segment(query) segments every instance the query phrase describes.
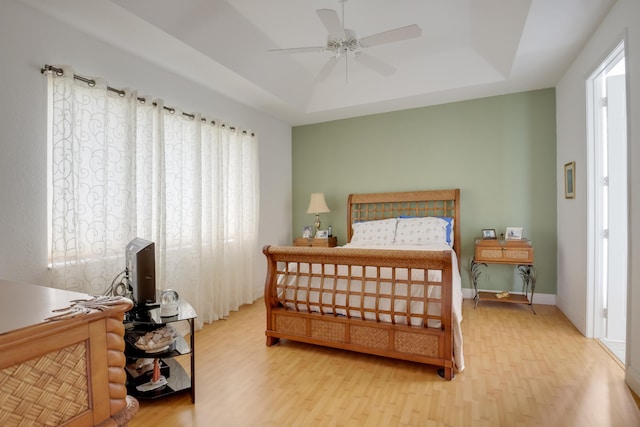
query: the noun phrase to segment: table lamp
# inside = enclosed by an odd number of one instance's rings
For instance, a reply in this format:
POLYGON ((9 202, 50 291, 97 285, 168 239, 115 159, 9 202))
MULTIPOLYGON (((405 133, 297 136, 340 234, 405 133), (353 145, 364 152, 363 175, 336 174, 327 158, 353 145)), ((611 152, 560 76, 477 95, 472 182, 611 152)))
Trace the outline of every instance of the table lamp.
POLYGON ((330 212, 324 197, 324 193, 312 193, 311 196, 309 205, 307 210, 307 214, 314 214, 316 215, 314 224, 316 233, 320 228, 321 223, 318 215, 321 213, 326 213, 330 212))

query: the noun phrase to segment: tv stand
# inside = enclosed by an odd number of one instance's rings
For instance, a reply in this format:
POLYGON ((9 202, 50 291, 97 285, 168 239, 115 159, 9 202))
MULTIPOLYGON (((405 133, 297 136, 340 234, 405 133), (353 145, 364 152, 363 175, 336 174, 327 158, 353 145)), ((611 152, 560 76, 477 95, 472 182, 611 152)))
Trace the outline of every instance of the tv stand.
POLYGON ((146 305, 135 305, 130 311, 126 313, 125 321, 132 322, 153 322, 153 317, 151 311, 152 310, 160 308, 160 304, 150 304, 146 305))
POLYGON ((131 335, 126 341, 125 353, 128 364, 140 358, 159 358, 161 367, 168 370, 167 384, 157 389, 146 391, 139 391, 136 387, 139 381, 127 369, 127 385, 128 393, 140 400, 161 398, 178 392, 190 391, 192 403, 195 403, 195 339, 194 322, 197 316, 195 311, 189 303, 180 298, 178 310, 178 315, 170 317, 161 317, 160 312, 160 306, 153 308, 146 306, 144 310, 134 308, 128 312, 125 321, 125 336, 131 335), (185 321, 189 324, 189 343, 179 334, 175 342, 166 351, 159 353, 150 353, 136 348, 133 344, 135 336, 173 323, 185 321), (176 358, 189 356, 189 373, 176 358))

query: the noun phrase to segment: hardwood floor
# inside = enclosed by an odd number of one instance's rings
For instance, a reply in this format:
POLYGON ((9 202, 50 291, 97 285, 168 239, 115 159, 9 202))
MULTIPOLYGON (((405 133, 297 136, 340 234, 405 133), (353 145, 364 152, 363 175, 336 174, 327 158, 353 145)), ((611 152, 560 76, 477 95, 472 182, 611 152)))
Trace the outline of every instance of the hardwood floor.
POLYGON ((243 307, 225 320, 208 325, 196 333, 196 404, 192 405, 188 393, 162 400, 140 402, 140 411, 130 423, 130 427, 255 426, 580 426, 640 426, 640 411, 632 393, 625 384, 623 368, 594 340, 584 338, 554 306, 535 305, 537 316, 527 306, 484 302, 474 309, 472 300, 465 300, 463 308, 463 328, 466 369, 449 383, 439 378, 434 367, 286 341, 270 348, 266 347, 264 334, 265 312, 263 301, 259 299, 255 304, 243 307))

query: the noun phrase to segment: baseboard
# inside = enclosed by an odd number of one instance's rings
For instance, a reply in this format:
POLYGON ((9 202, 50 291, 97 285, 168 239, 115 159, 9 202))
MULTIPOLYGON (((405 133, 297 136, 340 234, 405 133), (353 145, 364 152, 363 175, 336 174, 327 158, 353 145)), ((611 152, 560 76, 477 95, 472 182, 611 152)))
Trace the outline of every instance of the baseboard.
MULTIPOLYGON (((535 293, 533 299, 533 304, 550 305, 556 305, 556 294, 543 294, 535 293)), ((475 290, 468 288, 463 288, 463 298, 468 299, 473 299, 475 295, 475 290)), ((480 292, 485 290, 479 289, 480 292)), ((518 292, 514 292, 512 293, 518 294, 518 292)), ((491 291, 490 289, 486 291, 491 291)))
POLYGON ((627 369, 625 371, 625 380, 627 384, 636 396, 640 396, 640 372, 633 367, 627 365, 627 369))

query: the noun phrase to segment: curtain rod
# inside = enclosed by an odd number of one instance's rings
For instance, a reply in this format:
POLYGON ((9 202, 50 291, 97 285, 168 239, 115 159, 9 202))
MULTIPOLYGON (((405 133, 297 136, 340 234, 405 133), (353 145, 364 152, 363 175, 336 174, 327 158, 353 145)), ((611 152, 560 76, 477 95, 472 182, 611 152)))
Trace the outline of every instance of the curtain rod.
MULTIPOLYGON (((41 69, 41 73, 45 74, 48 72, 55 72, 59 76, 63 76, 65 70, 46 64, 41 69)), ((93 88, 96 84, 95 80, 74 74, 73 78, 81 81, 93 88)), ((107 90, 115 93, 122 97, 124 97, 126 93, 125 91, 107 86, 107 90)), ((195 119, 195 114, 194 114, 184 112, 181 114, 192 120, 195 119)), ((175 113, 175 108, 163 106, 163 109, 173 114, 175 113)), ((144 104, 147 100, 141 97, 137 97, 138 101, 144 104)), ((201 122, 206 123, 206 119, 202 117, 201 122)), ((230 131, 235 131, 235 127, 230 127, 230 131)), ((212 120, 210 124, 215 125, 215 121, 212 120)), ((153 102, 152 105, 157 106, 157 102, 153 102)), ((222 128, 226 127, 225 124, 221 124, 222 128)), ((251 133, 252 138, 256 134, 251 133)), ((243 134, 247 134, 246 129, 243 134)))

